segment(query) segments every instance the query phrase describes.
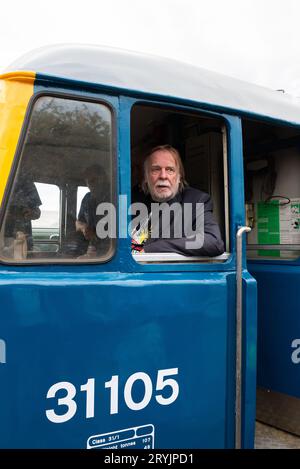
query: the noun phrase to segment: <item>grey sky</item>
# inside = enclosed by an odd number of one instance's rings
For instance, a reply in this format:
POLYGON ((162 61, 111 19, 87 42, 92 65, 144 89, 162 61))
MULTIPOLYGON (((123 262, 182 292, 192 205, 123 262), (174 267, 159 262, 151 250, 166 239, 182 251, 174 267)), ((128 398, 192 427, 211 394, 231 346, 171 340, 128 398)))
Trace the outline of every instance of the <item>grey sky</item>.
POLYGON ((2 46, 0 52, 0 66, 2 70, 21 55, 35 48, 56 43, 72 43, 97 44, 141 51, 174 58, 275 89, 282 88, 296 96, 300 96, 300 29, 299 25, 300 11, 300 0, 135 0, 86 0, 82 1, 62 0, 41 3, 36 0, 5 2, 1 8, 2 23, 0 30, 0 38, 2 46))

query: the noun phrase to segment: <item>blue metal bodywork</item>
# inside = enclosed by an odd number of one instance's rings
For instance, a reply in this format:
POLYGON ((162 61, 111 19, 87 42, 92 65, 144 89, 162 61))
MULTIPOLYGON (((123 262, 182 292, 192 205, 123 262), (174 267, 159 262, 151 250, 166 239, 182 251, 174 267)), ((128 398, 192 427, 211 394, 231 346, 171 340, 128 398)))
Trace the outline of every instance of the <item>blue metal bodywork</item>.
MULTIPOLYGON (((244 223, 242 146, 240 118, 222 114, 228 128, 230 199, 230 235, 231 257, 224 263, 217 264, 147 265, 137 264, 130 254, 130 239, 119 239, 114 257, 107 263, 95 265, 83 265, 0 266, 0 293, 2 308, 0 328, 7 347, 7 362, 0 367, 1 384, 0 393, 0 446, 6 448, 85 448, 90 436, 103 434, 144 425, 153 425, 155 429, 154 448, 229 448, 234 446, 235 351, 235 235, 237 227, 244 223), (124 398, 124 386, 129 377, 138 372, 146 373, 150 377, 153 387, 150 402, 141 410, 130 410, 124 398), (64 423, 53 423, 47 417, 46 411, 53 408, 58 414, 66 412, 68 406, 57 406, 57 399, 66 396, 63 391, 54 398, 47 398, 48 390, 57 382, 69 382, 76 388, 75 400, 77 407, 74 416, 64 423), (169 385, 160 393, 156 390, 158 370, 178 369, 178 374, 172 377, 179 385, 178 399, 168 405, 161 405, 156 398, 158 393, 168 399, 173 387, 169 385), (86 403, 87 393, 80 388, 90 379, 95 379, 94 416, 87 417, 86 403), (106 385, 113 376, 119 376, 118 412, 110 414, 111 394, 106 385)), ((244 315, 243 447, 253 447, 254 436, 256 368, 256 283, 248 273, 244 261, 244 315)), ((117 125, 118 193, 130 197, 130 109, 138 98, 132 97, 106 95, 96 90, 79 91, 79 84, 62 88, 38 76, 35 92, 66 93, 81 97, 92 97, 110 103, 114 110, 117 125)), ((141 402, 146 388, 140 379, 132 388, 132 401, 141 402)))
POLYGON ((291 343, 300 337, 300 316, 299 281, 300 269, 299 260, 295 262, 283 262, 279 264, 275 262, 258 263, 254 262, 249 263, 249 270, 258 283, 258 329, 257 384, 263 388, 300 398, 300 371, 299 364, 292 362, 292 354, 294 350, 291 343))
MULTIPOLYGON (((1 294, 3 309, 8 314, 0 327, 7 344, 7 365, 2 367, 1 405, 2 424, 0 441, 2 447, 38 448, 53 447, 84 448, 89 436, 146 424, 154 424, 156 448, 220 448, 233 446, 234 428, 234 308, 232 308, 234 273, 153 274, 89 273, 75 271, 67 273, 24 273, 3 272, 1 276, 1 294), (155 384, 157 370, 178 367, 179 397, 170 406, 160 406, 153 397, 145 410, 133 411, 126 407, 121 390, 130 375, 140 371, 147 373, 155 384), (56 399, 45 399, 48 390, 55 382, 71 382, 77 389, 77 413, 70 421, 61 424, 49 422, 46 416, 46 409, 56 408, 56 399), (120 377, 119 414, 110 416, 109 393, 104 385, 114 374, 120 377), (78 389, 90 378, 95 378, 95 417, 87 419, 85 415, 85 395, 78 389)), ((245 329, 250 326, 245 338, 249 343, 246 358, 248 371, 245 375, 246 402, 245 423, 245 443, 249 446, 253 437, 253 406, 255 402, 255 331, 252 303, 247 309, 245 329)), ((134 398, 139 401, 139 388, 134 398)), ((254 296, 254 290, 248 296, 254 296)))

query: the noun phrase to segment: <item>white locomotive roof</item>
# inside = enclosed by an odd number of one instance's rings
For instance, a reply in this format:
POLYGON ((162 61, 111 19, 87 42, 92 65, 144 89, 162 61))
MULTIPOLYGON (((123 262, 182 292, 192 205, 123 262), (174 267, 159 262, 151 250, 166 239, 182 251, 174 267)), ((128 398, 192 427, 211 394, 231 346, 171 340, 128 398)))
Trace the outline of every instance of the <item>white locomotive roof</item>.
POLYGON ((174 60, 140 53, 105 47, 82 45, 55 45, 37 49, 25 55, 12 64, 6 71, 16 71, 23 70, 71 79, 111 86, 129 90, 134 90, 164 96, 172 97, 220 106, 231 110, 235 110, 300 124, 300 105, 299 100, 287 94, 232 78, 224 75, 174 60))

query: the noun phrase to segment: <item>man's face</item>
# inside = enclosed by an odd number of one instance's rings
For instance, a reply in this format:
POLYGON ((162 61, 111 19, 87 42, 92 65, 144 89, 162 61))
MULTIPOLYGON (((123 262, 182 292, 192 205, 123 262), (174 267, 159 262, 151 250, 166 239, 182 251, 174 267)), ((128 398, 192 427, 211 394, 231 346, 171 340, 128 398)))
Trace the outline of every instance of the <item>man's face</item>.
POLYGON ((177 194, 179 186, 180 178, 179 169, 173 156, 168 150, 158 150, 150 155, 146 171, 146 182, 147 182, 150 194, 153 200, 159 202, 165 202, 170 200, 177 194))

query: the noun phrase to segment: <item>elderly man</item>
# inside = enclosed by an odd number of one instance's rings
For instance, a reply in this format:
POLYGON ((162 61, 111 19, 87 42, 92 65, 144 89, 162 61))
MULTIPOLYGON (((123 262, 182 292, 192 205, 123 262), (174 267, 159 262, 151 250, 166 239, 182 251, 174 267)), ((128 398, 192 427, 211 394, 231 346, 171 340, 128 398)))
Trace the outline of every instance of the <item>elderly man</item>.
POLYGON ((145 204, 148 208, 149 217, 138 224, 132 235, 132 252, 174 252, 188 256, 216 256, 224 253, 224 247, 219 228, 213 216, 212 209, 212 202, 209 195, 199 190, 187 186, 185 179, 183 165, 178 151, 169 145, 156 146, 147 156, 144 163, 144 176, 141 194, 133 194, 133 201, 145 204), (164 218, 169 224, 169 234, 164 237, 164 218))

